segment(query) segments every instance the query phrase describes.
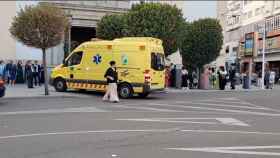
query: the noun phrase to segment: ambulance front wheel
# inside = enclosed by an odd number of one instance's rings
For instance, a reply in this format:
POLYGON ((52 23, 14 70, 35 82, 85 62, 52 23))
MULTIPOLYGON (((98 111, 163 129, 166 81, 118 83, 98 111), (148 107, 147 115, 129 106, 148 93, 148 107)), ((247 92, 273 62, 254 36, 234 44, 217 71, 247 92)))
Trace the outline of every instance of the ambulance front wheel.
POLYGON ((64 80, 60 78, 59 78, 55 80, 54 83, 54 87, 56 91, 61 92, 65 92, 67 88, 67 86, 65 80, 64 80))
POLYGON ((118 91, 119 97, 124 99, 129 98, 132 96, 133 92, 131 86, 128 84, 120 84, 118 87, 118 91))

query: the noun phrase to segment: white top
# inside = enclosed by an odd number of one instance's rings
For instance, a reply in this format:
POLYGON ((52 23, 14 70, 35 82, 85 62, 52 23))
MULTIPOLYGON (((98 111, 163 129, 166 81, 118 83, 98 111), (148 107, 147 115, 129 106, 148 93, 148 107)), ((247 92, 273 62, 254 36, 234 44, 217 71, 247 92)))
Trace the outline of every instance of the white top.
POLYGON ((185 69, 182 70, 182 75, 187 75, 188 73, 189 72, 185 69))

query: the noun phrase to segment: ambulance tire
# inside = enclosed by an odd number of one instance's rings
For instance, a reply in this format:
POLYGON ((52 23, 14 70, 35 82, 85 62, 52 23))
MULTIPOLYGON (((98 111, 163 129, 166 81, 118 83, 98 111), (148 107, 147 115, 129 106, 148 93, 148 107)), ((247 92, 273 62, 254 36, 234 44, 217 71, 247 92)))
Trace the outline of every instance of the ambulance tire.
POLYGON ((126 83, 125 83, 118 85, 118 93, 120 98, 125 99, 132 97, 133 93, 133 91, 130 85, 126 83))
POLYGON ((145 98, 150 94, 148 93, 141 93, 140 92, 139 97, 144 98, 145 98))
POLYGON ((57 92, 65 92, 67 88, 67 86, 65 80, 61 78, 59 78, 55 80, 54 83, 54 87, 57 92))

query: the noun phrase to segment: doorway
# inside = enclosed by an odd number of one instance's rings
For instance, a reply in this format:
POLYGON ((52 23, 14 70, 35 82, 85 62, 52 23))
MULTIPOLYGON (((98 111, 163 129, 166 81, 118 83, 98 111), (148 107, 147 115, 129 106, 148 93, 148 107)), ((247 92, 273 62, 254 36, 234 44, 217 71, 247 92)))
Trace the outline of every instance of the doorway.
POLYGON ((78 46, 82 43, 88 41, 89 41, 93 38, 96 38, 96 28, 92 27, 80 27, 72 26, 71 29, 71 50, 75 49, 78 46))

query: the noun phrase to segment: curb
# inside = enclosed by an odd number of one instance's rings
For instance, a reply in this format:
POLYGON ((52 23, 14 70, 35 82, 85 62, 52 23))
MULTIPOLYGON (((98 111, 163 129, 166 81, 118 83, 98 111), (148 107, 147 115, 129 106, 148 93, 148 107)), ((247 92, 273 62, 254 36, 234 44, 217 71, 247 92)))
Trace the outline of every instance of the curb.
POLYGON ((251 89, 247 90, 188 90, 184 91, 178 90, 167 90, 164 92, 169 93, 207 93, 222 92, 253 92, 264 91, 268 91, 270 90, 256 89, 251 89))
POLYGON ((2 98, 0 98, 0 102, 2 100, 20 99, 46 99, 50 98, 48 99, 55 98, 89 98, 92 96, 86 95, 52 95, 44 96, 46 95, 42 95, 40 96, 5 96, 2 98))

